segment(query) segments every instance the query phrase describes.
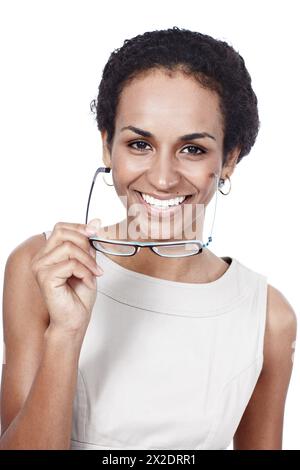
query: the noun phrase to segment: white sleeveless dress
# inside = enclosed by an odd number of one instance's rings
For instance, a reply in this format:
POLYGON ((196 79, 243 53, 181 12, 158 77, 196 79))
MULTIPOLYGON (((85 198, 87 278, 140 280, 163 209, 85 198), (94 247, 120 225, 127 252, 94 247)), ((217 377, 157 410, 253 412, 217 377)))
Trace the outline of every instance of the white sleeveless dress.
MULTIPOLYGON (((73 419, 71 449, 210 449, 225 449, 229 446, 251 396, 262 368, 267 301, 267 278, 245 266, 235 258, 223 257, 230 264, 226 272, 215 281, 201 284, 163 280, 124 268, 98 251, 97 261, 104 271, 103 275, 97 278, 97 296, 80 354, 77 387, 73 408, 73 419)), ((49 238, 51 230, 44 234, 49 238)))

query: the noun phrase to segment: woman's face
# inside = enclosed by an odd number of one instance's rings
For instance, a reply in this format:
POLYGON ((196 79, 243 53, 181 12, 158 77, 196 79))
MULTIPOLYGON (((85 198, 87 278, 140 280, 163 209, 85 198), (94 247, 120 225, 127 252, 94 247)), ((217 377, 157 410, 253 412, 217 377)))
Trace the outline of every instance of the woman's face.
POLYGON ((110 155, 106 143, 106 131, 102 132, 103 148, 103 158, 105 165, 111 167, 115 189, 127 209, 127 219, 134 214, 142 239, 163 239, 183 238, 183 223, 190 225, 202 211, 203 220, 205 208, 215 193, 217 181, 214 174, 219 178, 231 174, 239 152, 234 153, 228 160, 229 166, 222 169, 223 125, 218 96, 215 92, 203 88, 192 78, 177 72, 171 77, 163 71, 156 69, 136 78, 124 88, 121 94, 116 115, 115 132, 110 155), (179 196, 188 197, 180 205, 167 210, 154 208, 151 204, 143 202, 142 195, 151 195, 158 199, 169 200, 179 196), (172 232, 168 236, 163 235, 166 224, 172 232), (202 134, 195 138, 191 136, 184 139, 180 137, 196 133, 202 134), (188 205, 192 208, 192 212, 185 211, 188 205), (141 210, 129 212, 129 207, 141 210), (149 231, 151 226, 152 236, 149 231))

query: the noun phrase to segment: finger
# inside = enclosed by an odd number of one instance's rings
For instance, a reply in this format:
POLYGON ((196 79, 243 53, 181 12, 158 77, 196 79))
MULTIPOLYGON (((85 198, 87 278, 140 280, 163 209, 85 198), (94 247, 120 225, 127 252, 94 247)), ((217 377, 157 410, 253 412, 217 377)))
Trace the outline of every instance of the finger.
POLYGON ((40 277, 42 283, 48 282, 46 283, 53 288, 57 288, 63 286, 67 281, 67 280, 73 276, 81 280, 85 283, 88 288, 95 288, 94 277, 89 269, 87 268, 76 259, 71 259, 67 260, 64 260, 56 264, 49 266, 47 270, 41 271, 40 277))
POLYGON ((87 228, 94 229, 95 229, 96 233, 102 228, 102 223, 101 219, 97 218, 93 218, 95 219, 90 220, 87 225, 87 228))
POLYGON ((63 261, 68 260, 74 259, 81 263, 95 275, 100 275, 99 271, 104 272, 98 266, 96 260, 87 252, 71 242, 70 240, 67 240, 42 256, 39 260, 37 264, 36 269, 40 268, 44 269, 46 266, 50 266, 54 264, 57 264, 63 261))
POLYGON ((47 253, 64 242, 69 240, 77 246, 89 253, 91 245, 89 241, 88 236, 83 228, 75 228, 77 227, 68 228, 61 225, 54 229, 47 241, 44 247, 43 254, 47 253))
POLYGON ((58 222, 54 225, 54 229, 56 228, 63 227, 76 230, 85 230, 87 224, 74 223, 68 222, 58 222))

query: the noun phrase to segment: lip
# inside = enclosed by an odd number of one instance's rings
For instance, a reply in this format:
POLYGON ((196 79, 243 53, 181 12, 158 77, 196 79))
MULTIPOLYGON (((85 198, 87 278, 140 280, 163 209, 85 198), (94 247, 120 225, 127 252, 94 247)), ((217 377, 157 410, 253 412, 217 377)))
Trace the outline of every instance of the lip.
POLYGON ((181 210, 181 206, 182 206, 191 199, 192 195, 186 197, 186 199, 182 203, 175 206, 169 207, 171 208, 165 208, 161 209, 152 206, 145 201, 139 191, 135 191, 140 202, 146 206, 148 214, 151 215, 155 214, 156 215, 162 215, 162 217, 168 215, 176 213, 176 212, 181 210))
MULTIPOLYGON (((156 199, 164 201, 165 200, 175 199, 177 197, 187 197, 191 195, 176 195, 162 196, 156 195, 152 193, 144 193, 156 199)), ((140 195, 141 193, 141 192, 136 190, 140 195)))

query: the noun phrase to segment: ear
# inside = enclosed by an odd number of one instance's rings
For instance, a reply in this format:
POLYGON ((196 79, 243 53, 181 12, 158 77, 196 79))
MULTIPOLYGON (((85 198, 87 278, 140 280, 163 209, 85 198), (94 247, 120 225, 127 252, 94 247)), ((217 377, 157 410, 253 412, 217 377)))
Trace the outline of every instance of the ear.
POLYGON ((226 178, 227 176, 231 176, 236 166, 237 161, 241 151, 241 147, 235 147, 232 151, 228 153, 226 160, 226 164, 224 166, 222 170, 222 178, 226 178))
POLYGON ((111 156, 110 151, 107 144, 107 132, 108 131, 104 130, 102 132, 101 130, 102 145, 103 161, 105 166, 111 168, 111 156))

